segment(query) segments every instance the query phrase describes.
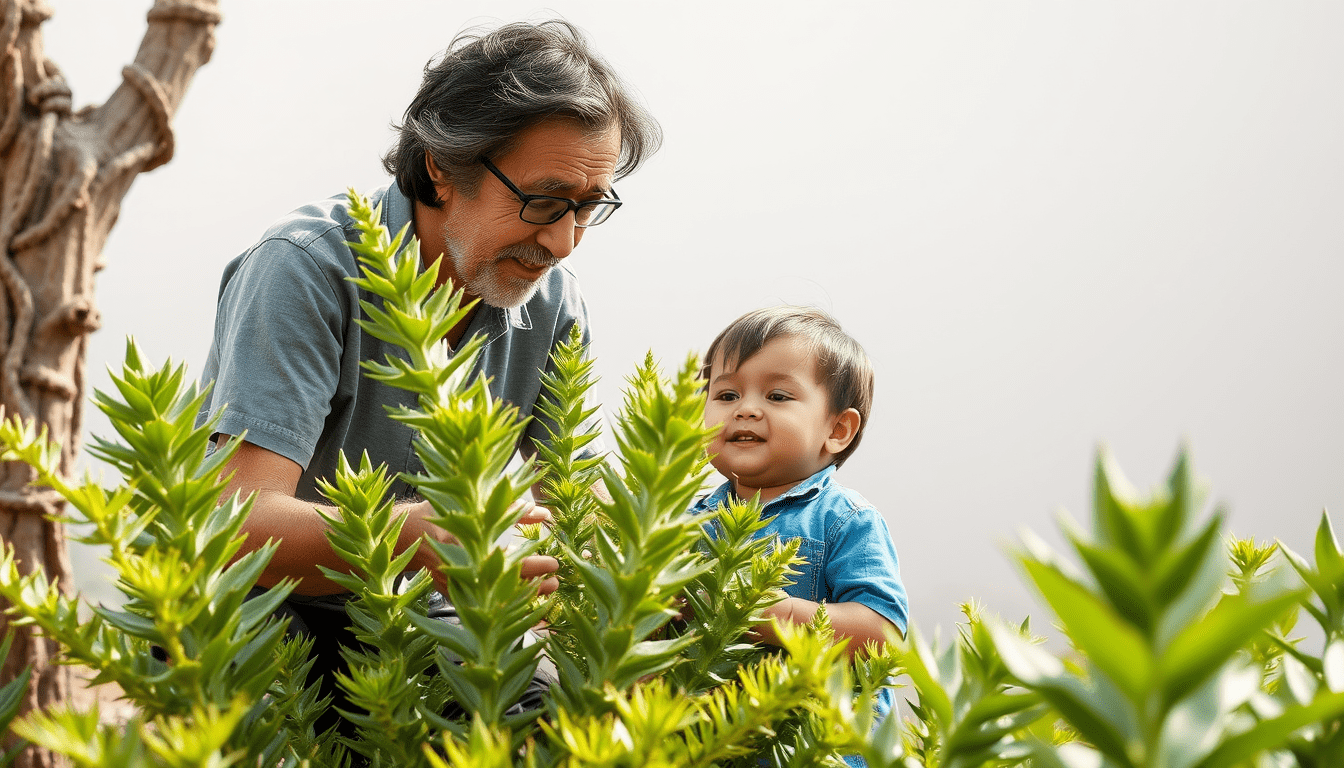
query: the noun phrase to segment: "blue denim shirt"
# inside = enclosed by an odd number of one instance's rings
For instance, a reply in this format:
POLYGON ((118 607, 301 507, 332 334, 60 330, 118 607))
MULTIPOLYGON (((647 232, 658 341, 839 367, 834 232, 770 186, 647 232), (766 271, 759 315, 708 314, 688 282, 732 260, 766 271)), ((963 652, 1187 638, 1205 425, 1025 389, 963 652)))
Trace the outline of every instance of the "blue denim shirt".
MULTIPOLYGON (((807 560, 796 580, 785 588, 786 594, 818 602, 856 602, 868 607, 892 622, 904 634, 908 618, 907 594, 900 578, 897 553, 886 522, 876 509, 860 495, 834 481, 835 467, 829 466, 765 505, 762 514, 771 519, 756 538, 778 535, 781 541, 799 540, 798 554, 807 560)), ((729 481, 695 503, 693 512, 707 512, 728 501, 733 491, 729 481)), ((894 688, 881 689, 876 704, 879 721, 895 707, 894 688)), ((863 761, 855 756, 845 756, 849 765, 863 765, 863 761)))
MULTIPOLYGON (((834 467, 828 466, 764 506, 763 515, 771 519, 757 537, 777 535, 783 541, 799 539, 798 554, 808 561, 794 582, 784 589, 789 595, 819 602, 857 602, 870 608, 890 621, 902 632, 906 631, 908 614, 907 596, 899 574, 897 553, 886 522, 873 506, 855 491, 844 487, 834 480, 834 467)), ((725 483, 695 503, 694 512, 713 510, 731 497, 731 483, 725 483)))

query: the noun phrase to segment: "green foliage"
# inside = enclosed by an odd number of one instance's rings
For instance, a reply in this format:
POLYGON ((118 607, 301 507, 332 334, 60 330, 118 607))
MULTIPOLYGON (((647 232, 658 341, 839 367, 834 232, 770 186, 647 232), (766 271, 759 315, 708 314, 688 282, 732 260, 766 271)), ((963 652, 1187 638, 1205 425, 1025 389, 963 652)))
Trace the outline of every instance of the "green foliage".
MULTIPOLYGON (((31 670, 25 668, 20 674, 0 688, 0 736, 7 732, 22 703, 22 697, 31 676, 31 670)), ((0 768, 11 765, 25 745, 21 743, 4 750, 0 743, 0 768)), ((0 660, 7 659, 13 642, 13 635, 6 635, 0 643, 0 660)))
POLYGON ((424 582, 413 582, 396 600, 386 590, 400 565, 388 564, 397 534, 377 471, 343 473, 329 497, 343 512, 333 524, 332 544, 353 567, 350 576, 330 575, 357 595, 350 607, 371 650, 349 654, 353 674, 342 684, 370 713, 350 715, 362 726, 359 752, 400 765, 511 762, 516 754, 535 764, 582 764, 594 760, 642 764, 654 754, 686 756, 689 744, 704 754, 754 759, 775 750, 781 763, 795 762, 804 747, 822 759, 841 749, 859 752, 870 717, 867 701, 887 676, 873 668, 860 686, 861 703, 849 707, 855 685, 838 653, 814 638, 797 660, 766 658, 750 666, 724 665, 715 649, 733 647, 734 659, 748 659, 736 640, 773 600, 794 559, 792 549, 749 540, 760 510, 736 506, 714 514, 726 538, 709 537, 705 520, 686 514, 707 475, 703 399, 693 358, 669 379, 649 357, 631 379, 615 433, 621 456, 620 470, 582 451, 596 436, 585 396, 593 381, 577 327, 556 351, 538 410, 552 432, 549 445, 538 445, 541 470, 526 462, 511 474, 504 470, 522 428, 514 411, 490 397, 486 380, 464 378, 480 342, 472 341, 450 357, 438 353, 438 340, 465 310, 413 268, 419 256, 375 225, 378 213, 355 201, 364 237, 358 248, 367 274, 358 284, 382 301, 365 303, 369 332, 400 344, 410 355, 370 367, 371 375, 416 393, 418 407, 390 414, 418 429, 417 451, 427 471, 407 479, 429 501, 454 544, 433 543, 460 625, 427 618, 419 598, 424 582), (495 544, 517 520, 516 499, 537 480, 556 520, 552 530, 512 549, 495 544), (537 551, 552 554, 561 562, 561 590, 539 602, 520 576, 522 558, 537 551), (544 648, 559 672, 544 709, 518 713, 511 709, 531 679, 544 648), (473 714, 470 723, 441 717, 438 679, 451 699, 473 714), (677 629, 666 626, 686 592, 697 611, 677 629), (525 631, 544 616, 550 625, 545 644, 525 644, 525 631), (444 732, 442 746, 425 749, 427 728, 444 732), (845 690, 843 718, 831 703, 837 685, 845 690), (371 599, 389 607, 361 620, 371 599), (770 737, 785 726, 792 728, 790 742, 770 737), (616 721, 631 738, 612 738, 616 721), (672 682, 702 678, 695 688, 672 682))
POLYGON ((703 425, 701 398, 693 360, 683 366, 675 382, 664 381, 650 357, 631 380, 617 438, 621 447, 624 476, 605 466, 602 477, 612 500, 599 502, 599 513, 619 535, 613 536, 606 525, 596 525, 588 541, 560 544, 560 552, 585 598, 581 604, 560 603, 560 624, 571 630, 572 644, 556 645, 555 661, 561 673, 554 701, 574 714, 601 715, 613 708, 612 692, 625 690, 641 679, 672 667, 689 640, 682 638, 649 639, 673 615, 672 604, 687 583, 709 566, 695 551, 701 533, 700 520, 685 513, 704 480, 704 445, 710 434, 703 425))
POLYGON ((142 713, 122 735, 96 727, 96 715, 63 711, 29 715, 14 726, 15 733, 70 756, 78 764, 208 765, 225 755, 243 751, 275 764, 294 754, 287 727, 317 705, 292 675, 302 671, 282 640, 284 627, 269 616, 293 584, 280 584, 262 599, 243 601, 275 548, 269 544, 239 557, 239 529, 250 505, 236 498, 217 504, 223 485, 217 475, 233 450, 230 446, 206 455, 212 425, 192 426, 204 396, 187 383, 182 366, 155 369, 145 364, 131 341, 122 375, 112 377, 120 398, 98 391, 93 402, 109 416, 121 442, 96 439, 91 451, 120 471, 125 483, 109 492, 90 479, 71 484, 58 474, 58 447, 15 418, 0 423, 0 459, 24 461, 37 471, 38 482, 57 491, 67 501, 68 521, 85 524, 84 543, 106 546, 126 601, 120 610, 96 605, 88 619, 80 619, 77 603, 39 573, 20 576, 11 548, 0 554, 0 594, 14 606, 17 625, 32 624, 64 646, 66 659, 95 670, 95 683, 116 682, 142 713))
POLYGON ((1301 766, 1323 766, 1344 764, 1344 717, 1334 708, 1313 718, 1307 713, 1323 709, 1322 703, 1344 694, 1344 612, 1341 608, 1341 598, 1344 594, 1344 557, 1328 517, 1323 514, 1316 535, 1315 566, 1280 542, 1277 547, 1309 590, 1310 597, 1301 608, 1318 623, 1325 638, 1325 645, 1319 657, 1300 648, 1297 641, 1286 636, 1294 625, 1294 616, 1285 617, 1267 629, 1267 637, 1281 652, 1283 685, 1273 687, 1274 700, 1263 705, 1257 715, 1266 719, 1281 710, 1297 717, 1278 729, 1277 734, 1301 766), (1295 722, 1298 727, 1290 729, 1288 725, 1295 722))
POLYGON ((679 633, 691 640, 683 652, 684 662, 670 670, 669 677, 682 690, 698 693, 720 684, 735 673, 738 667, 758 657, 763 652, 761 648, 741 641, 741 628, 758 622, 764 610, 781 598, 775 587, 795 572, 792 566, 803 562, 796 556, 798 541, 776 546, 772 540, 753 538, 766 524, 757 501, 742 502, 734 500, 719 510, 713 523, 717 536, 702 541, 709 567, 693 579, 683 595, 689 618, 679 633))
POLYGON ((1071 745, 1067 752, 1036 740, 1032 754, 1071 764, 1208 768, 1246 764, 1267 750, 1282 749, 1286 737, 1313 722, 1335 720, 1344 710, 1344 695, 1327 689, 1291 706, 1270 706, 1261 688, 1262 673, 1246 650, 1303 598, 1302 590, 1265 581, 1249 589, 1265 558, 1247 546, 1240 547, 1237 573, 1249 588, 1225 592, 1230 562, 1219 536, 1221 514, 1198 523, 1199 499, 1185 457, 1180 457, 1164 490, 1148 500, 1135 497, 1108 457, 1100 458, 1096 472, 1094 526, 1090 536, 1065 520, 1065 531, 1085 570, 1079 572, 1061 562, 1041 542, 1030 540, 1019 559, 1026 574, 1055 613, 1080 659, 1070 666, 1001 626, 992 632, 1003 661, 1018 683, 1046 700, 1086 744, 1071 745))
MULTIPOLYGON (((601 516, 596 497, 590 490, 601 480, 603 458, 583 452, 599 435, 595 424, 591 423, 598 409, 587 406, 586 395, 595 383, 592 374, 592 361, 586 357, 582 340, 582 329, 575 325, 566 341, 559 344, 553 355, 554 370, 543 372, 542 380, 545 396, 537 402, 536 411, 546 420, 551 441, 536 443, 537 455, 544 470, 541 479, 542 499, 553 515, 548 537, 540 543, 538 552, 559 559, 559 584, 546 619, 554 631, 555 644, 567 646, 569 656, 586 673, 586 661, 569 640, 573 633, 566 630, 566 606, 571 615, 583 615, 592 611, 583 582, 576 579, 577 571, 572 552, 584 561, 594 556, 591 546, 599 525, 605 523, 607 535, 613 535, 610 523, 601 516)), ((539 525, 527 531, 533 539, 539 538, 542 532, 539 525)))
POLYGON ((971 603, 952 643, 917 631, 849 658, 835 645, 824 606, 811 625, 780 627, 781 650, 742 643, 799 564, 796 545, 763 538, 760 505, 736 501, 702 516, 686 513, 707 477, 703 399, 694 358, 666 375, 650 356, 631 377, 613 435, 620 450, 617 462, 589 453, 600 427, 587 397, 594 380, 577 327, 555 351, 537 412, 551 433, 532 461, 508 468, 525 423, 470 372, 484 341, 469 338, 450 356, 441 338, 471 310, 451 288, 437 289, 437 266, 423 269, 416 241, 378 226, 379 212, 354 196, 366 331, 405 350, 367 367, 369 376, 415 393, 415 405, 388 414, 413 428, 424 472, 401 477, 421 493, 444 537, 403 546, 404 511, 387 498, 393 478, 364 457, 321 488, 338 512, 329 522, 328 541, 347 568, 323 574, 352 593, 347 607, 359 644, 344 651, 351 671, 337 679, 352 705, 339 713, 356 727, 350 738, 315 731, 329 703, 308 683, 310 643, 288 639, 271 612, 294 586, 286 582, 245 601, 276 545, 270 542, 240 556, 248 499, 219 499, 232 443, 207 453, 212 425, 193 426, 202 398, 178 367, 151 368, 132 343, 114 393, 94 397, 117 433, 91 449, 119 472, 123 483, 110 490, 57 475, 57 447, 16 419, 0 423, 0 459, 23 461, 68 502, 69 519, 90 530, 83 540, 107 548, 127 603, 87 614, 39 574, 20 576, 12 551, 0 553, 0 590, 19 624, 31 624, 63 645, 67 661, 91 666, 100 682, 117 682, 139 712, 125 727, 100 726, 97 712, 58 710, 14 717, 24 677, 0 688, 0 728, 68 756, 74 765, 177 766, 680 766, 837 765, 842 755, 889 767, 1055 766, 1195 768, 1344 765, 1344 555, 1324 515, 1311 561, 1278 544, 1222 539, 1221 515, 1206 516, 1183 456, 1164 489, 1146 500, 1130 491, 1107 456, 1098 460, 1093 527, 1063 522, 1076 566, 1031 536, 1016 557, 1073 647, 1065 658, 1048 651, 1026 621, 1010 626, 971 603), (555 522, 505 546, 528 487, 537 487, 555 522), (520 574, 533 553, 559 559, 560 588, 543 599, 520 574), (913 684, 908 719, 876 716, 876 697, 899 674, 913 684), (559 675, 537 708, 519 705, 546 657, 559 675), (1302 613, 1318 623, 1327 641, 1318 655, 1291 636, 1302 613), (431 615, 436 580, 457 609, 457 624, 431 615), (442 562, 436 572, 405 573, 422 546, 442 562))
MULTIPOLYGON (((960 627, 958 641, 944 648, 927 644, 913 629, 901 644, 903 667, 919 692, 919 702, 910 704, 913 717, 907 737, 907 750, 926 765, 970 766, 1019 764, 1030 751, 1026 743, 1028 728, 1047 714, 1041 695, 1019 686, 1007 670, 991 635, 991 623, 973 603, 962 606, 969 623, 960 627)), ((1004 630, 1015 633, 1023 643, 1034 646, 1042 640, 1030 635, 1027 621, 1019 627, 1004 630)))

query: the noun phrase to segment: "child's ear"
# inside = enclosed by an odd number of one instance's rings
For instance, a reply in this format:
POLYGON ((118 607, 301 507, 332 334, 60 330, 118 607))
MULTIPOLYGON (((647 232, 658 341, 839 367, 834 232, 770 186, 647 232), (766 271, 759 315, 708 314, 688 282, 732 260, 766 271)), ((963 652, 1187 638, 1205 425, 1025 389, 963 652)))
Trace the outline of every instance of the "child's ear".
POLYGON ((844 451, 850 444, 858 433, 863 418, 855 408, 849 408, 835 417, 831 433, 825 442, 825 450, 832 455, 836 455, 844 451))

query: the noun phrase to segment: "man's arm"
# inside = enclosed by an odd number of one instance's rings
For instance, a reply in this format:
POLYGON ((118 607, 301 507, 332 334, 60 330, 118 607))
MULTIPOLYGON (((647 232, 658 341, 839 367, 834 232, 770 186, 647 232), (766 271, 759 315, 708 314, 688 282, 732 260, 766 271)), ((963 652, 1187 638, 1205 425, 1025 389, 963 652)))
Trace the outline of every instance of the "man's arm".
MULTIPOLYGON (((835 637, 835 642, 846 644, 846 655, 851 656, 862 649, 870 640, 882 644, 886 642, 888 630, 901 634, 893 623, 866 605, 856 602, 827 602, 826 609, 835 637)), ((804 623, 812 621, 819 607, 819 603, 796 597, 787 597, 764 611, 768 620, 756 626, 748 635, 753 640, 779 646, 780 641, 774 627, 769 619, 773 618, 780 623, 804 623)))
MULTIPOLYGON (((327 519, 339 515, 335 507, 299 500, 294 496, 303 470, 299 465, 286 457, 244 441, 224 471, 233 473, 224 495, 256 493, 250 515, 241 528, 247 537, 239 555, 255 550, 271 539, 281 543, 257 582, 269 588, 285 578, 301 579, 294 593, 311 596, 340 593, 346 590, 324 577, 317 566, 348 573, 350 568, 331 548, 326 538, 327 519)), ((447 543, 453 540, 444 530, 427 520, 434 513, 428 502, 398 504, 395 511, 408 515, 395 549, 400 553, 423 536, 447 543)), ((554 557, 532 556, 524 559, 522 575, 526 578, 539 578, 538 587, 542 594, 555 590, 557 583, 551 575, 559 566, 554 557)), ((429 568, 442 590, 442 577, 437 570, 438 558, 428 546, 421 546, 409 565, 409 569, 429 568)), ((533 508, 519 522, 538 523, 550 518, 545 509, 533 508)))

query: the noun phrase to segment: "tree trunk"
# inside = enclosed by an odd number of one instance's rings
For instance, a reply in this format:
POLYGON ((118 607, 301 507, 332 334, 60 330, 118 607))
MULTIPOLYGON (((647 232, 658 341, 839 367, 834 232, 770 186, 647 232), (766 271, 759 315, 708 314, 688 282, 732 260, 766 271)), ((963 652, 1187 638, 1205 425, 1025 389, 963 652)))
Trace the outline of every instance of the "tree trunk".
MULTIPOLYGON (((6 413, 38 421, 62 447, 62 471, 72 473, 80 446, 86 336, 100 325, 93 289, 93 274, 103 266, 100 255, 123 199, 136 175, 169 161, 174 150, 170 122, 194 73, 211 55, 218 16, 218 0, 157 0, 148 14, 148 28, 134 62, 123 69, 123 82, 103 106, 72 112, 70 92, 55 65, 45 58, 39 24, 52 14, 43 0, 0 0, 0 38, 6 55, 0 62, 0 241, 5 247, 0 257, 0 400, 6 413)), ((0 540, 15 548, 21 571, 44 570, 50 579, 69 585, 70 567, 63 526, 47 517, 62 512, 63 502, 49 491, 27 487, 32 472, 19 463, 0 464, 0 540)), ((24 709, 43 708, 68 698, 71 682, 68 670, 51 664, 58 651, 54 645, 22 628, 0 673, 0 683, 11 679, 27 664, 34 672, 24 709)), ((20 768, 58 765, 53 755, 30 748, 18 761, 20 768)), ((0 616, 0 634, 8 629, 8 622, 0 616)))

